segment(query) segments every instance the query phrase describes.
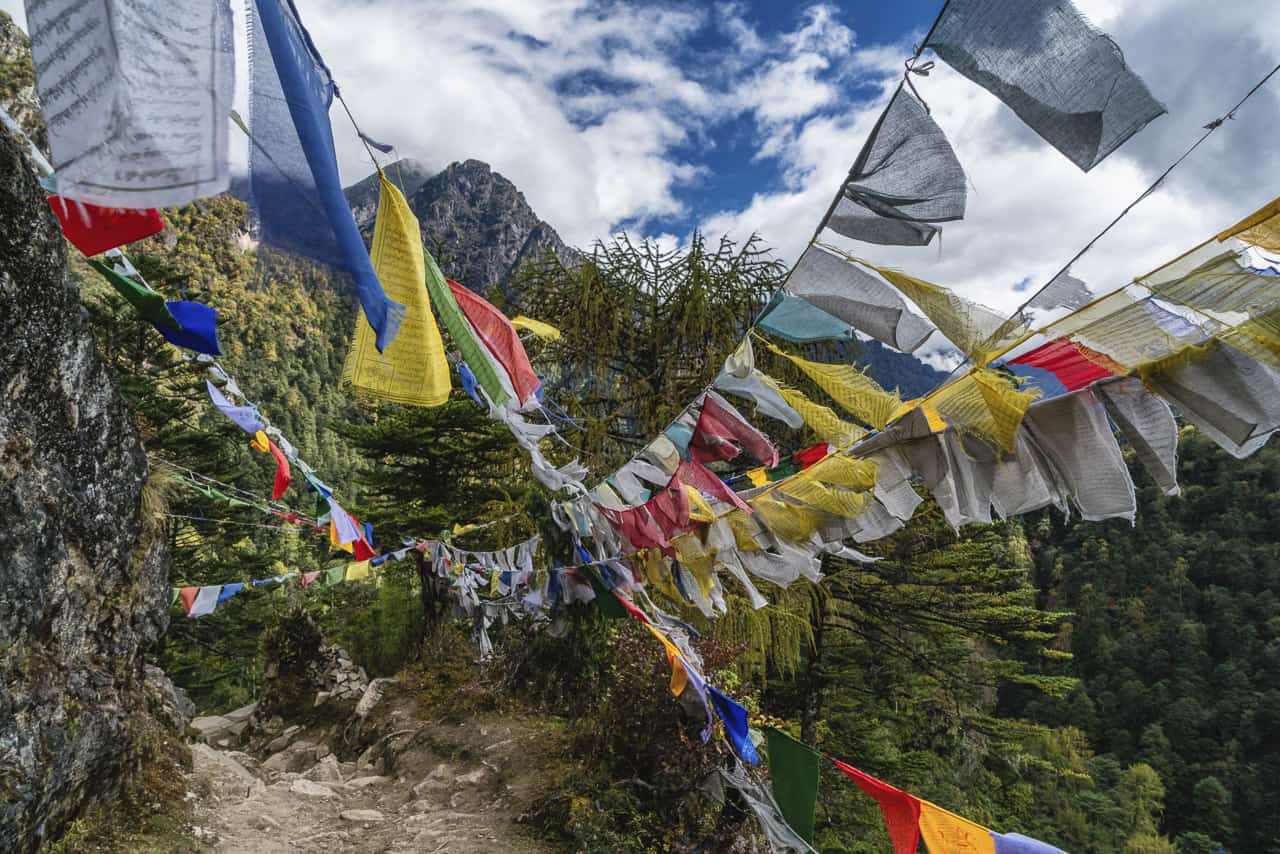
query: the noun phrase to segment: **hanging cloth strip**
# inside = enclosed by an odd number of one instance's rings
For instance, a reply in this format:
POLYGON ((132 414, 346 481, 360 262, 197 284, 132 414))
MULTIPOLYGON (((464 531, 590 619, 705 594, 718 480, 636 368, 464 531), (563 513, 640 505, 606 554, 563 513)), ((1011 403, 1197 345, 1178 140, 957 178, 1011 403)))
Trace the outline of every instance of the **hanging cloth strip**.
POLYGON ((941 128, 932 120, 926 107, 903 87, 899 86, 865 143, 852 168, 838 203, 823 225, 847 237, 876 244, 916 246, 927 245, 940 229, 930 223, 959 220, 964 217, 967 184, 966 176, 941 128))
POLYGON ((52 195, 48 201, 67 239, 86 257, 93 256, 114 248, 160 233, 166 227, 158 210, 104 207, 52 195))
POLYGON ((181 205, 226 191, 229 187, 228 120, 234 93, 233 19, 228 0, 169 0, 157 5, 111 0, 53 0, 27 3, 27 22, 38 91, 60 194, 99 205, 143 209, 181 205))
POLYGON ((447 284, 461 310, 477 336, 510 377, 519 405, 523 406, 533 400, 540 382, 530 363, 519 334, 508 319, 490 303, 457 282, 448 279, 447 284))
POLYGON ((1004 101, 1028 126, 1083 170, 1089 170, 1166 109, 1154 99, 1142 80, 1129 69, 1120 50, 1111 38, 1095 29, 1069 0, 1043 0, 1032 4, 1015 0, 949 0, 925 43, 953 68, 1004 101))
POLYGON ((434 317, 425 285, 426 270, 420 225, 399 189, 379 170, 380 196, 370 253, 373 267, 389 298, 406 305, 406 312, 399 336, 379 354, 372 328, 367 323, 357 323, 342 375, 343 384, 382 399, 404 404, 431 407, 443 405, 448 399, 451 389, 448 364, 441 335, 434 317))
POLYGON ((250 180, 252 199, 263 241, 327 265, 350 276, 363 313, 376 335, 374 344, 380 353, 395 339, 405 315, 405 306, 388 299, 381 287, 343 191, 338 171, 328 111, 336 90, 329 71, 317 53, 290 0, 254 0, 250 9, 249 44, 254 59, 250 92, 250 180))

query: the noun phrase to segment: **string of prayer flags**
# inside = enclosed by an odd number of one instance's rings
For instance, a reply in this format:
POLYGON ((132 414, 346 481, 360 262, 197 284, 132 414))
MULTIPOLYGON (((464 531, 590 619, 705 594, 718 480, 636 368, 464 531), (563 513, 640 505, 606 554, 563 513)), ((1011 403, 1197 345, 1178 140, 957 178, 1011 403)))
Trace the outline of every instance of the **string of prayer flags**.
POLYGON ((512 326, 519 330, 527 331, 539 338, 546 340, 560 340, 562 334, 558 328, 548 323, 523 316, 518 316, 510 319, 512 326))
POLYGON ((90 257, 87 262, 133 307, 140 317, 157 326, 166 326, 177 331, 182 327, 170 311, 162 295, 140 282, 122 275, 109 266, 90 257))
POLYGON ((117 0, 50 0, 26 3, 37 85, 60 195, 99 205, 143 209, 179 205, 226 191, 229 186, 228 113, 232 105, 234 70, 231 8, 227 0, 167 0, 157 3, 117 0))
POLYGON ((478 338, 486 347, 494 359, 502 366, 510 380, 516 395, 518 403, 522 406, 533 400, 536 392, 541 383, 533 369, 518 333, 509 320, 489 302, 453 280, 448 280, 447 284, 463 314, 478 338))
POLYGON ((448 363, 442 338, 433 314, 425 284, 426 270, 420 225, 400 190, 379 170, 380 195, 370 252, 373 267, 389 298, 405 306, 405 316, 396 339, 379 352, 371 326, 358 322, 342 374, 342 383, 378 398, 404 404, 431 407, 443 405, 448 399, 451 389, 448 363))
POLYGON ((211 381, 206 379, 206 387, 213 405, 234 423, 253 437, 264 429, 264 425, 257 415, 256 409, 249 406, 238 406, 233 404, 211 381))
POLYGON ((913 312, 899 293, 871 271, 845 257, 820 245, 813 245, 807 248, 789 275, 785 287, 785 294, 793 296, 772 307, 759 326, 788 340, 800 342, 817 340, 818 334, 830 329, 830 322, 821 322, 813 313, 819 312, 903 352, 911 352, 921 347, 935 330, 933 324, 913 312), (808 311, 788 307, 797 302, 810 306, 808 311))
MULTIPOLYGON (((474 381, 494 405, 501 406, 510 398, 498 377, 493 362, 462 311, 434 258, 424 248, 424 258, 426 265, 426 286, 432 306, 438 312, 474 381)), ((460 378, 468 392, 481 406, 485 405, 473 391, 461 369, 464 365, 459 365, 460 378)))
POLYGON ((813 841, 821 755, 816 750, 773 727, 767 727, 765 731, 773 795, 788 825, 809 844, 813 841))
POLYGON ((955 70, 1000 98, 1034 131, 1083 170, 1089 170, 1165 110, 1126 63, 1114 40, 1096 29, 1069 0, 1042 0, 1033 4, 1015 0, 949 0, 925 43, 955 70))
MULTIPOLYGON (((355 222, 340 181, 328 111, 336 90, 331 75, 297 16, 295 5, 287 0, 254 0, 249 10, 249 46, 255 61, 251 63, 250 112, 250 192, 262 240, 326 265, 349 275, 366 320, 375 332, 375 346, 380 353, 395 339, 407 308, 386 298, 355 222)), ((218 112, 226 116, 229 105, 218 112)))
POLYGON ((882 245, 927 246, 939 229, 934 223, 958 220, 964 217, 967 185, 966 176, 944 134, 931 117, 926 107, 904 87, 899 86, 868 138, 851 169, 840 198, 823 225, 849 238, 882 245))
POLYGON ((48 201, 61 226, 65 237, 87 258, 120 246, 140 240, 163 231, 165 224, 157 209, 138 209, 100 206, 51 194, 48 201))

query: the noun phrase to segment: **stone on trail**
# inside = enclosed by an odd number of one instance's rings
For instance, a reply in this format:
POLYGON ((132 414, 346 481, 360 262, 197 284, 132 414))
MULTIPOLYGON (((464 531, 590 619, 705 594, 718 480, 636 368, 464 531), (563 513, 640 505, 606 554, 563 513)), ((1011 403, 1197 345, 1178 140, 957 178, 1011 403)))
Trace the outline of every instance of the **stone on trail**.
POLYGON ((340 796, 331 788, 309 780, 299 778, 291 783, 289 789, 291 793, 307 797, 322 798, 336 798, 340 796))
POLYGON ((340 812, 340 817, 344 820, 354 822, 367 822, 372 823, 385 821, 382 813, 376 810, 370 809, 353 809, 340 812))
POLYGON ((331 754, 324 758, 310 769, 303 773, 302 778, 308 780, 318 782, 342 782, 341 770, 335 756, 331 754))
POLYGON ((391 782, 391 778, 384 776, 365 776, 352 779, 347 782, 347 785, 353 788, 362 789, 371 786, 375 786, 384 785, 391 782))

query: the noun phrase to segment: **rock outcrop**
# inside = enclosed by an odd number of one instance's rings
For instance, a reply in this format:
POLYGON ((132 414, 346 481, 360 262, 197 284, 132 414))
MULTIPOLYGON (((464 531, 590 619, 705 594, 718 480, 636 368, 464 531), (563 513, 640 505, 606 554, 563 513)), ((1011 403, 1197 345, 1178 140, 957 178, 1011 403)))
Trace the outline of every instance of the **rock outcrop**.
POLYGON ((480 294, 506 287, 510 276, 527 260, 549 251, 569 262, 575 256, 550 225, 538 218, 520 190, 510 181, 481 161, 472 159, 459 163, 454 163, 424 183, 410 199, 410 204, 421 223, 425 244, 430 250, 439 245, 448 252, 443 262, 445 273, 480 294))
POLYGON ((158 524, 145 516, 147 461, 129 413, 98 356, 76 288, 68 276, 63 238, 42 191, 24 158, 24 145, 0 128, 0 395, 0 618, 0 851, 34 852, 93 802, 111 796, 130 777, 150 695, 142 653, 168 626, 168 551, 158 524))
POLYGON ((30 55, 29 40, 8 14, 0 9, 0 104, 39 148, 47 154, 47 139, 39 99, 35 89, 35 77, 30 55))
MULTIPOLYGON (((528 259, 540 257, 549 251, 569 263, 578 256, 549 224, 539 218, 516 185, 477 159, 454 163, 433 176, 420 163, 406 158, 385 168, 387 176, 403 190, 409 205, 420 221, 424 243, 438 258, 446 274, 479 293, 505 290, 513 273, 528 259)), ((378 202, 376 174, 345 189, 356 220, 367 239, 372 234, 378 202)))

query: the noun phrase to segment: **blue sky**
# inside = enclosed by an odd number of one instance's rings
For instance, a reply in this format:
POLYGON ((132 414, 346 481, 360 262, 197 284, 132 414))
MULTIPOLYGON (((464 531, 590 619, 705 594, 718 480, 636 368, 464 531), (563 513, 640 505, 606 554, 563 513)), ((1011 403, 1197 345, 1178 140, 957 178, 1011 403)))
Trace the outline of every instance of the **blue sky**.
MULTIPOLYGON (((740 240, 757 231, 780 258, 791 262, 803 249, 901 73, 903 64, 943 0, 846 0, 839 2, 556 0, 295 0, 365 131, 434 169, 471 157, 484 160, 519 186, 537 213, 577 246, 621 230, 678 245, 695 229, 740 240)), ((926 248, 887 248, 847 242, 849 250, 877 263, 895 265, 999 309, 1011 309, 1051 275, 1280 58, 1280 26, 1275 23, 1275 0, 1075 0, 1083 12, 1113 38, 1169 111, 1086 175, 1045 144, 993 97, 941 64, 915 83, 957 152, 971 185, 965 221, 946 225, 941 240, 926 248)), ((1280 80, 1273 81, 1072 271, 1100 292, 1158 266, 1280 194, 1280 80)), ((344 117, 334 112, 335 135, 344 178, 351 183, 372 169, 344 117)), ((20 0, 0 0, 0 7, 21 14, 20 0)))

